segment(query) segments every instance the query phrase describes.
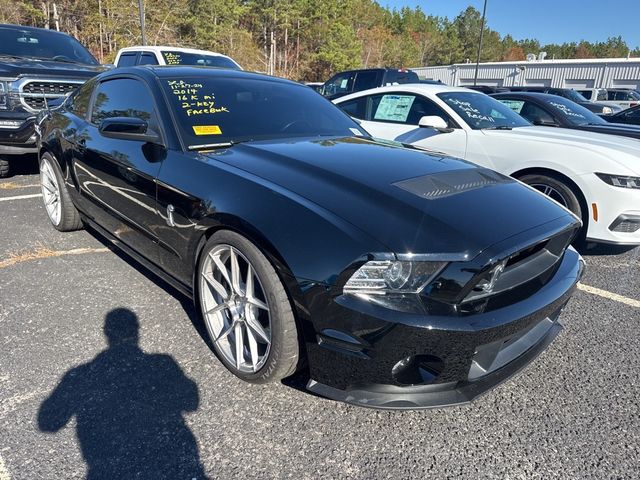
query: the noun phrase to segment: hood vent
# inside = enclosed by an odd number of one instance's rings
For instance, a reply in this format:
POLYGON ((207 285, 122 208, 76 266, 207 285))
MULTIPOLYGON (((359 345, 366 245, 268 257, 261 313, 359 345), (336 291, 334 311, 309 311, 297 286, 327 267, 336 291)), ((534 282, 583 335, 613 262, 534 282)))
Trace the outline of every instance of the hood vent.
POLYGON ((393 185, 423 198, 431 200, 444 198, 465 192, 498 184, 509 183, 516 181, 515 180, 488 169, 480 168, 470 168, 468 169, 454 170, 436 173, 429 175, 414 178, 393 183, 393 185))

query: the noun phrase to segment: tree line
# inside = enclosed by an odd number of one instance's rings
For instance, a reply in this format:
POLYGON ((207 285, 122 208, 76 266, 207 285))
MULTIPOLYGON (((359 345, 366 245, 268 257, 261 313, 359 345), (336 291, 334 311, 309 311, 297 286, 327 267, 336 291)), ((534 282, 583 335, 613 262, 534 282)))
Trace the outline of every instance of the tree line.
MULTIPOLYGON (((184 46, 217 51, 231 56, 246 69, 266 72, 298 80, 317 81, 326 80, 332 73, 350 68, 386 66, 395 67, 411 67, 475 61, 481 25, 481 14, 476 8, 468 7, 453 19, 430 15, 419 7, 390 10, 371 0, 145 0, 146 39, 149 44, 184 46)), ((0 0, 0 22, 60 29, 76 37, 102 62, 112 62, 119 48, 140 44, 141 39, 137 0, 0 0)), ((603 42, 577 42, 541 45, 537 39, 515 39, 510 35, 504 35, 485 27, 481 61, 524 60, 527 53, 547 52, 547 58, 592 58, 640 56, 640 48, 630 49, 621 37, 612 37, 603 42)))

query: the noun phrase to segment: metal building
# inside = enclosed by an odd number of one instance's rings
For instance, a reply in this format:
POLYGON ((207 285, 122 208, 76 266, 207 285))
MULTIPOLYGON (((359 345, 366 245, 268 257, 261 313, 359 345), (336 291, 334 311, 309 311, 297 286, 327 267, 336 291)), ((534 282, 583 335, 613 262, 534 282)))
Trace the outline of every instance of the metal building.
MULTIPOLYGON (((640 58, 609 58, 607 59, 544 60, 480 63, 478 73, 478 84, 494 86, 542 86, 576 88, 629 88, 640 89, 640 58)), ((421 78, 440 81, 452 86, 463 86, 474 85, 475 63, 465 63, 445 66, 423 67, 412 68, 421 78)))

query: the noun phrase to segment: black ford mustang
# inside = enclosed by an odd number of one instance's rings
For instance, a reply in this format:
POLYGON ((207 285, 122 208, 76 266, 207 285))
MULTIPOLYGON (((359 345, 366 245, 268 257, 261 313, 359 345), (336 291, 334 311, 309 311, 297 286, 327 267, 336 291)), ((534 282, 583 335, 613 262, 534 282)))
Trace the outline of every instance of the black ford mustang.
POLYGON ((570 212, 517 181, 466 162, 374 140, 338 108, 308 88, 289 81, 251 73, 189 67, 138 67, 107 72, 87 83, 42 121, 40 144, 41 182, 46 209, 55 228, 69 230, 90 226, 195 300, 218 357, 232 373, 249 382, 275 381, 291 375, 306 357, 310 378, 307 388, 324 396, 373 407, 414 408, 467 402, 517 371, 545 348, 561 328, 557 318, 583 271, 580 257, 569 245, 581 224, 570 212))
POLYGON ((622 136, 640 139, 640 126, 628 125, 620 123, 611 123, 580 105, 566 98, 555 95, 531 92, 508 92, 490 95, 508 106, 534 125, 558 127, 622 136))

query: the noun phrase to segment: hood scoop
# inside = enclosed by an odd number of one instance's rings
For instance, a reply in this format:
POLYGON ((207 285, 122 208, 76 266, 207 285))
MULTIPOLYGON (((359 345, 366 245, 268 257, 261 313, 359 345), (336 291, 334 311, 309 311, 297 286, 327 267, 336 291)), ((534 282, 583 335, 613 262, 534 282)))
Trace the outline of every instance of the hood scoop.
POLYGON ((471 169, 443 171, 398 182, 391 184, 420 197, 431 200, 439 199, 474 190, 498 184, 502 184, 515 182, 515 180, 488 169, 478 168, 469 168, 471 169))

